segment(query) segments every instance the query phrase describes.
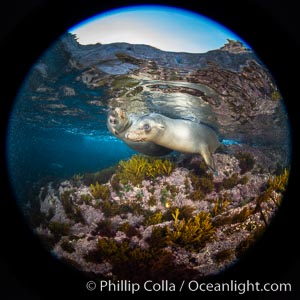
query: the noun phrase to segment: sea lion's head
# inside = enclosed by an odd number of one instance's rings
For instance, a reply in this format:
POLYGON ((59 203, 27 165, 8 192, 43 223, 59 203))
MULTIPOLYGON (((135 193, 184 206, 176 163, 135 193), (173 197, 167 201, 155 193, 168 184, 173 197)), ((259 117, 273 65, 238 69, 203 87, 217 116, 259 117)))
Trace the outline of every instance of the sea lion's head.
POLYGON ((113 134, 117 135, 126 129, 129 119, 127 114, 125 110, 121 108, 117 107, 115 108, 111 108, 109 111, 107 118, 107 126, 108 128, 113 134))
POLYGON ((128 130, 125 135, 126 139, 136 142, 146 142, 155 140, 155 138, 162 134, 165 127, 163 123, 162 123, 156 118, 151 116, 147 116, 141 118, 132 124, 132 125, 128 130))

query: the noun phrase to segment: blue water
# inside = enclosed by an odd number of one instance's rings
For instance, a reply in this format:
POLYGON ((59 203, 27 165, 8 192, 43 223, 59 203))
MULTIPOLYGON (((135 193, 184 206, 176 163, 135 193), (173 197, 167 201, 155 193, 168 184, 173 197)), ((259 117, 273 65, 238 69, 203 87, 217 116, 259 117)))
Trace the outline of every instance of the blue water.
POLYGON ((34 77, 34 73, 30 72, 20 89, 12 111, 7 134, 7 161, 10 180, 17 199, 23 203, 28 201, 28 196, 34 188, 50 180, 58 180, 70 178, 75 174, 81 174, 98 171, 104 168, 117 164, 119 160, 129 158, 134 152, 124 143, 110 134, 106 126, 107 102, 106 88, 91 89, 76 79, 79 73, 73 72, 58 77, 54 80, 40 79, 39 87, 47 87, 46 91, 35 89, 33 93, 30 79, 34 77), (76 93, 68 96, 64 91, 64 86, 73 89, 76 93))
POLYGON ((227 145, 238 145, 241 143, 237 141, 238 140, 226 139, 222 139, 222 144, 226 146, 227 145))
POLYGON ((38 128, 27 125, 16 128, 16 124, 10 128, 8 136, 7 157, 10 176, 11 181, 18 200, 25 201, 32 188, 42 182, 40 180, 57 180, 69 178, 75 174, 82 173, 95 172, 118 163, 120 159, 125 159, 130 157, 134 153, 127 145, 104 130, 102 135, 85 135, 55 128, 38 128))

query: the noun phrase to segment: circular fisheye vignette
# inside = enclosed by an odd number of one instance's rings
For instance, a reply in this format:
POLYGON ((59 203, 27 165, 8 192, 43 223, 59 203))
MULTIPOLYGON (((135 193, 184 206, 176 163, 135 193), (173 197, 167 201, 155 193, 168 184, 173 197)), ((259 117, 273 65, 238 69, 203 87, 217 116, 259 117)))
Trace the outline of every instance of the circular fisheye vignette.
POLYGON ((143 6, 119 9, 101 14, 72 28, 48 49, 33 67, 19 92, 11 118, 8 139, 8 159, 12 183, 20 205, 34 231, 53 254, 85 273, 91 269, 100 276, 131 279, 137 281, 168 278, 176 282, 181 278, 192 279, 217 274, 236 262, 268 227, 279 206, 288 181, 289 167, 289 130, 287 117, 281 95, 271 75, 244 41, 216 22, 185 10, 159 6, 143 6), (167 33, 175 29, 180 37, 193 39, 184 41, 167 33), (100 33, 93 34, 93 25, 99 21, 100 33), (154 127, 162 136, 162 140, 151 134, 154 127), (196 140, 202 147, 192 150, 196 140), (129 272, 135 265, 139 265, 135 273, 129 272), (284 146, 278 150, 278 142, 284 146), (101 39, 93 41, 99 34, 101 39), (86 35, 90 40, 82 40, 86 35), (117 40, 104 40, 113 37, 117 40), (272 125, 272 136, 269 129, 272 125))

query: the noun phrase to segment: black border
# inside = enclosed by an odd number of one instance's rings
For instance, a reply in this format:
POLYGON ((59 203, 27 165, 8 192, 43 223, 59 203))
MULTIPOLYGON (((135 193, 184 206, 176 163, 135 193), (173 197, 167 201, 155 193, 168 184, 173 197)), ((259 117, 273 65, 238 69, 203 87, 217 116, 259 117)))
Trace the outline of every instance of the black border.
MULTIPOLYGON (((68 28, 96 13, 121 6, 143 4, 154 4, 169 5, 193 10, 216 20, 229 28, 239 35, 251 45, 272 73, 285 99, 290 122, 293 141, 292 166, 288 191, 282 206, 270 228, 264 236, 241 262, 213 280, 218 281, 223 279, 246 280, 265 282, 291 282, 295 291, 291 294, 246 294, 243 298, 274 299, 289 299, 299 293, 299 280, 296 275, 299 268, 299 250, 295 244, 298 237, 298 224, 299 204, 297 184, 297 172, 299 168, 299 145, 297 141, 300 115, 298 109, 298 104, 299 40, 296 31, 300 28, 296 5, 293 0, 220 1, 212 0, 193 1, 188 0, 182 1, 129 1, 100 1, 88 0, 61 1, 34 0, 20 1, 13 0, 0 10, 6 27, 1 29, 0 39, 2 84, 1 119, 1 172, 4 176, 1 181, 0 252, 0 299, 7 299, 46 299, 60 296, 69 298, 102 297, 101 292, 88 292, 85 288, 86 279, 80 274, 61 264, 40 246, 39 240, 29 230, 14 200, 6 171, 5 150, 7 123, 13 100, 18 89, 30 67, 44 50, 61 34, 68 28)), ((188 293, 190 297, 198 297, 221 296, 211 294, 188 293)), ((120 292, 108 296, 122 296, 120 292)))

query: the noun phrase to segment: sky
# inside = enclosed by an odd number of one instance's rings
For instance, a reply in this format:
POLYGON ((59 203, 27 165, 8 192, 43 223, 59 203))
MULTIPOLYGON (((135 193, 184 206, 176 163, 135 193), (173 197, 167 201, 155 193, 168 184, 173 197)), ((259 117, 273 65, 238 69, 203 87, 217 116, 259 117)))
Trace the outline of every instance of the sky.
POLYGON ((185 10, 172 7, 147 5, 149 6, 139 6, 127 7, 109 11, 90 18, 80 23, 69 29, 69 32, 76 34, 79 43, 84 45, 100 43, 107 44, 117 42, 125 42, 135 44, 145 44, 167 51, 197 53, 202 53, 210 50, 219 48, 227 42, 227 38, 243 41, 242 39, 218 23, 201 15, 185 10))

